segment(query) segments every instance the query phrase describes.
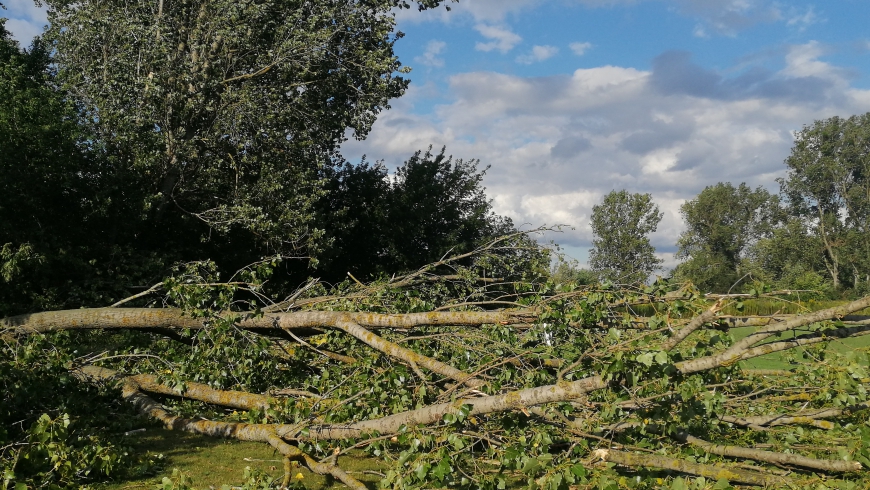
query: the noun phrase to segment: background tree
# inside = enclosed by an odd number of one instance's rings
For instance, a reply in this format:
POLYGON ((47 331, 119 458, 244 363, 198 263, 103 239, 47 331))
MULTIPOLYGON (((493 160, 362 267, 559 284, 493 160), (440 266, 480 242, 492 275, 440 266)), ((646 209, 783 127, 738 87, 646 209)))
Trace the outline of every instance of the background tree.
POLYGON ((649 194, 633 194, 623 190, 611 192, 604 197, 602 203, 593 207, 591 219, 591 225, 594 236, 589 262, 591 269, 599 275, 601 279, 624 283, 641 283, 647 280, 652 272, 657 270, 662 261, 655 256, 655 250, 647 236, 655 231, 663 216, 649 194))
POLYGON ((810 291, 815 291, 824 296, 834 293, 833 284, 826 272, 824 260, 825 248, 821 240, 807 228, 804 220, 797 217, 788 217, 786 221, 774 228, 769 236, 762 238, 747 250, 746 269, 756 278, 773 285, 776 289, 783 290, 793 289, 807 291, 804 296, 810 291))
POLYGON ((797 133, 795 144, 790 155, 785 161, 788 168, 788 175, 779 182, 792 214, 802 220, 823 245, 823 261, 825 269, 836 289, 842 285, 857 288, 870 278, 870 241, 866 240, 870 233, 870 142, 870 113, 845 119, 836 117, 816 122, 797 133))
POLYGON ((325 170, 326 193, 317 206, 318 213, 317 226, 325 230, 328 244, 321 256, 318 272, 324 279, 332 281, 343 280, 348 272, 359 278, 369 280, 381 275, 409 271, 438 260, 452 252, 467 252, 485 241, 516 231, 510 219, 495 215, 481 183, 487 169, 478 170, 478 160, 454 160, 442 150, 436 155, 430 149, 425 152, 418 151, 391 175, 382 164, 345 165, 325 170))
POLYGON ((760 239, 769 235, 778 218, 778 200, 763 188, 752 189, 744 183, 736 187, 729 183, 720 183, 713 186, 708 186, 694 199, 686 202, 680 208, 687 229, 679 236, 676 257, 685 261, 676 268, 675 276, 681 279, 690 280, 704 291, 725 292, 744 275, 741 264, 749 248, 760 239))
POLYGON ((0 21, 0 183, 0 314, 91 305, 104 305, 112 298, 124 295, 132 276, 136 276, 149 283, 162 277, 154 267, 152 254, 141 248, 132 231, 138 211, 136 203, 127 199, 138 191, 130 182, 124 183, 128 177, 105 152, 101 145, 81 122, 80 108, 69 94, 55 85, 49 52, 52 47, 37 39, 28 50, 23 50, 14 42, 0 21))
MULTIPOLYGON (((97 138, 105 144, 118 164, 136 175, 141 193, 126 197, 137 200, 142 221, 139 238, 156 247, 184 250, 180 255, 223 256, 249 259, 257 253, 311 254, 320 242, 321 232, 315 227, 313 206, 323 191, 318 174, 348 132, 361 139, 391 98, 401 96, 409 83, 392 48, 397 37, 392 9, 406 2, 383 0, 373 2, 276 0, 253 2, 189 0, 138 1, 96 0, 81 2, 49 0, 49 17, 60 80, 82 102, 97 138), (229 239, 203 247, 196 244, 221 231, 229 239)), ((437 1, 418 2, 420 9, 439 5, 437 1)))
POLYGON ((582 268, 577 260, 573 259, 568 260, 563 256, 558 256, 550 268, 550 279, 556 284, 573 284, 579 286, 594 284, 598 279, 596 273, 586 268, 582 268))
MULTIPOLYGON (((8 40, 3 51, 11 71, 7 72, 4 171, 2 210, 9 216, 0 227, 0 250, 7 282, 14 278, 28 286, 0 292, 5 314, 69 307, 108 305, 164 277, 176 263, 210 259, 225 274, 274 253, 320 259, 318 269, 284 263, 269 285, 277 297, 312 274, 340 282, 349 271, 363 278, 412 270, 454 251, 468 251, 485 239, 515 231, 510 220, 493 215, 476 161, 454 160, 444 153, 418 152, 390 177, 382 166, 345 164, 335 149, 349 129, 362 138, 390 97, 401 95, 408 82, 395 74, 402 69, 392 53, 394 24, 388 1, 364 7, 355 2, 306 3, 275 1, 251 5, 170 1, 159 5, 142 2, 120 7, 112 2, 51 2, 53 60, 40 45, 28 54, 8 40), (271 11, 282 11, 277 25, 271 11)), ((529 256, 519 257, 515 246, 509 253, 538 273, 539 249, 528 242, 529 256)), ((431 1, 419 4, 423 9, 438 5, 431 1)))

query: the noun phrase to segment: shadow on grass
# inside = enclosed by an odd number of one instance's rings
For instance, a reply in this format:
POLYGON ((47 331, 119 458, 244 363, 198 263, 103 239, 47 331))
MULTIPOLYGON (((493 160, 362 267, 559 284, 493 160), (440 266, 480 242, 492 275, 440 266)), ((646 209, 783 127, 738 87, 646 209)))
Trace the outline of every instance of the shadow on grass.
MULTIPOLYGON (((184 472, 192 481, 193 489, 219 489, 224 485, 237 486, 242 483, 245 466, 271 476, 279 485, 283 476, 283 457, 267 444, 215 438, 200 435, 157 428, 148 428, 145 432, 131 435, 126 442, 139 453, 146 454, 153 459, 162 454, 164 461, 156 474, 140 478, 99 484, 95 487, 104 490, 139 489, 152 489, 166 477, 171 477, 174 468, 184 472)), ((380 468, 383 463, 362 453, 342 457, 339 463, 341 467, 372 489, 377 488, 380 476, 363 472, 380 468)), ((293 470, 293 475, 302 474, 301 482, 309 489, 320 489, 345 488, 343 484, 313 473, 296 465, 293 470)))

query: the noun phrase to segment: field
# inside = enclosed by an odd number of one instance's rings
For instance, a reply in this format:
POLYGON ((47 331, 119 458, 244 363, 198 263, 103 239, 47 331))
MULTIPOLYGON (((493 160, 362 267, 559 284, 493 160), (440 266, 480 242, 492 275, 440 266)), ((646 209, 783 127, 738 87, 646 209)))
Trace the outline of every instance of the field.
MULTIPOLYGON (((95 487, 100 490, 153 489, 166 477, 178 481, 177 475, 173 476, 173 469, 181 470, 190 480, 190 486, 199 489, 219 489, 224 485, 234 486, 242 484, 245 467, 273 478, 279 484, 283 476, 282 457, 266 444, 216 438, 169 430, 157 427, 149 427, 145 431, 129 436, 128 443, 139 451, 150 453, 151 457, 163 456, 162 470, 158 474, 136 480, 104 483, 95 487)), ((371 471, 376 470, 379 461, 360 453, 343 457, 340 464, 371 488, 375 488, 381 477, 371 471)), ((297 482, 309 489, 345 488, 342 484, 313 473, 302 467, 296 467, 293 472, 297 482)))

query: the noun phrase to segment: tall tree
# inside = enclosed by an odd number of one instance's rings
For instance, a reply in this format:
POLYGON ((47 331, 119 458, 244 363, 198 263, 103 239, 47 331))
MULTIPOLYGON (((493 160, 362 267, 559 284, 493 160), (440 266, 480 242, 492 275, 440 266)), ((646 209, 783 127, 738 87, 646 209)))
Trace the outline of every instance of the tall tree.
POLYGON ((742 276, 741 263, 749 248, 761 238, 769 235, 778 217, 778 200, 763 188, 752 189, 744 183, 736 187, 729 183, 719 183, 713 186, 707 186, 695 199, 687 201, 680 207, 687 228, 679 237, 676 257, 686 261, 677 267, 675 274, 678 278, 690 280, 704 291, 725 292, 742 276))
POLYGON ((431 149, 425 152, 417 152, 396 171, 389 202, 392 243, 390 254, 395 262, 389 266, 399 270, 419 267, 453 252, 468 251, 483 239, 514 230, 511 222, 503 223, 500 218, 493 215, 490 202, 486 196, 482 181, 488 167, 479 172, 477 160, 454 160, 442 150, 437 154, 431 153, 431 149))
MULTIPOLYGON (((130 209, 123 193, 116 184, 123 176, 101 153, 99 145, 80 123, 80 108, 54 83, 49 54, 51 47, 37 39, 28 49, 21 49, 5 29, 4 21, 0 18, 0 314, 86 305, 102 305, 124 287, 133 269, 146 274, 149 255, 132 247, 118 245, 131 242, 121 237, 128 221, 135 221, 136 209, 130 209)), ((135 186, 129 186, 125 193, 135 193, 135 186)))
POLYGON ((817 121, 798 132, 791 154, 785 161, 788 168, 788 175, 779 181, 792 213, 803 220, 823 244, 825 268, 835 287, 844 285, 858 288, 862 282, 870 282, 870 242, 866 238, 870 233, 870 113, 845 119, 838 117, 817 121))
POLYGON ((337 169, 327 169, 325 178, 327 193, 317 206, 318 214, 317 226, 325 230, 329 243, 322 255, 320 269, 328 280, 340 280, 349 272, 360 278, 370 279, 378 275, 410 270, 438 260, 446 254, 469 251, 484 240, 515 231, 510 220, 493 214, 482 183, 486 169, 478 170, 477 160, 454 159, 442 150, 435 155, 430 149, 425 152, 418 151, 391 175, 383 165, 363 163, 359 165, 345 164, 337 169))
MULTIPOLYGON (((254 2, 230 0, 46 0, 61 80, 85 105, 98 137, 109 147, 117 160, 141 178, 140 211, 151 225, 150 239, 157 244, 175 238, 165 229, 174 227, 188 244, 215 231, 227 233, 240 249, 309 253, 321 235, 313 226, 313 206, 321 193, 318 172, 348 133, 362 139, 391 98, 401 96, 408 84, 392 46, 398 37, 392 8, 409 5, 400 0, 310 2, 301 0, 269 0, 254 2)), ((439 0, 417 1, 421 9, 439 5, 439 0)))
POLYGON ((629 193, 624 190, 611 192, 604 197, 602 203, 593 207, 591 225, 594 236, 589 262, 591 269, 599 275, 600 279, 623 283, 638 283, 646 281, 650 274, 659 268, 662 261, 655 256, 655 250, 650 241, 649 234, 655 232, 663 216, 649 194, 629 193))
POLYGON ((824 294, 830 293, 833 285, 826 273, 824 264, 825 248, 819 237, 812 233, 801 218, 791 216, 774 228, 769 236, 762 238, 747 250, 747 265, 755 276, 774 285, 778 289, 814 290, 824 294))

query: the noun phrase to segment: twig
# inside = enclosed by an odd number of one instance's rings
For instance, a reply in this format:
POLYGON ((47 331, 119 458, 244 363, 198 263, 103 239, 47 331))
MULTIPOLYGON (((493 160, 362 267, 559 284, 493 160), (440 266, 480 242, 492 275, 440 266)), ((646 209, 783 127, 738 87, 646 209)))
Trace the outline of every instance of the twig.
POLYGON ((147 290, 123 299, 109 306, 112 307, 117 307, 121 305, 134 300, 148 295, 158 290, 163 286, 163 281, 152 286, 147 290))
POLYGON ((714 320, 718 312, 722 307, 722 300, 720 299, 711 307, 696 317, 688 324, 677 332, 665 342, 661 345, 661 350, 666 351, 670 351, 674 348, 692 333, 705 324, 714 320))
POLYGON ((284 329, 284 331, 300 344, 328 358, 347 364, 354 364, 358 361, 355 358, 348 356, 325 350, 321 350, 311 345, 297 336, 289 329, 284 329))

